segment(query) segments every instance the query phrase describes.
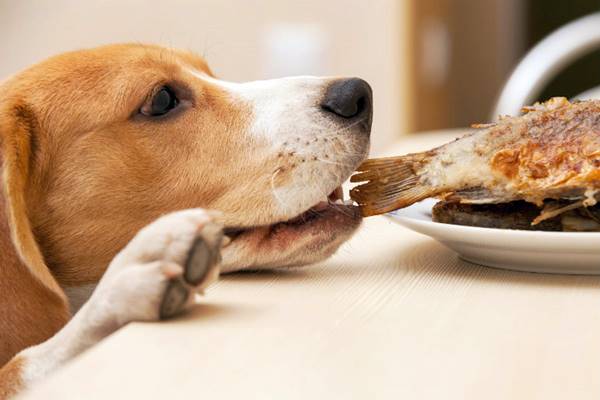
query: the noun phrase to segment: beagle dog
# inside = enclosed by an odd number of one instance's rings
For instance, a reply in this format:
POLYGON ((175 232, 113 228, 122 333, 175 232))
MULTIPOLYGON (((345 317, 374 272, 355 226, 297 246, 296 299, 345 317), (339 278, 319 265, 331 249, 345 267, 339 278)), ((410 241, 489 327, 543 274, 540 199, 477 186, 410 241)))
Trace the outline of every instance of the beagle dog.
POLYGON ((330 256, 359 226, 361 218, 358 208, 343 202, 341 185, 368 154, 372 114, 372 92, 367 82, 357 79, 298 77, 238 84, 216 79, 203 59, 188 52, 140 44, 119 44, 63 54, 46 60, 0 83, 0 163, 2 170, 0 204, 0 398, 8 398, 131 321, 159 320, 179 313, 222 272, 306 265, 330 256))

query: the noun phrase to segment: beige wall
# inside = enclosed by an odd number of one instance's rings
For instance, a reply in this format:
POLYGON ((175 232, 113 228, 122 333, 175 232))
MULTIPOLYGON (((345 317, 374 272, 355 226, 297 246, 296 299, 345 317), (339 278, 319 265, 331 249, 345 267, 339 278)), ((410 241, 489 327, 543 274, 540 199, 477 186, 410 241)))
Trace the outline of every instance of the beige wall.
POLYGON ((409 2, 402 0, 306 0, 302 1, 272 0, 176 0, 172 1, 126 0, 82 1, 78 0, 54 0, 50 1, 0 1, 0 73, 3 77, 57 52, 113 42, 133 41, 152 42, 191 49, 206 56, 216 73, 224 79, 242 81, 267 78, 285 74, 354 75, 367 79, 373 86, 375 94, 374 151, 378 151, 410 127, 406 82, 408 73, 404 57, 407 53, 409 2))
POLYGON ((522 53, 524 24, 524 0, 415 0, 413 10, 414 38, 412 42, 415 56, 409 57, 412 68, 413 85, 411 96, 420 107, 414 109, 412 129, 423 130, 468 126, 473 123, 489 121, 498 94, 522 53))

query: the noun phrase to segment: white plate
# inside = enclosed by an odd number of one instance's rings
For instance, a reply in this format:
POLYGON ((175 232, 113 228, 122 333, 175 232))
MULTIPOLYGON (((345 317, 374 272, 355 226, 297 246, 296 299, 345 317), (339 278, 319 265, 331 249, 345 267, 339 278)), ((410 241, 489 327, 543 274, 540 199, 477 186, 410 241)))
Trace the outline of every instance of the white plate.
POLYGON ((386 215, 394 221, 414 231, 430 236, 458 253, 461 258, 474 263, 494 267, 521 271, 569 274, 587 274, 600 275, 600 232, 547 232, 484 228, 439 223, 431 221, 431 210, 436 200, 429 199, 386 215))

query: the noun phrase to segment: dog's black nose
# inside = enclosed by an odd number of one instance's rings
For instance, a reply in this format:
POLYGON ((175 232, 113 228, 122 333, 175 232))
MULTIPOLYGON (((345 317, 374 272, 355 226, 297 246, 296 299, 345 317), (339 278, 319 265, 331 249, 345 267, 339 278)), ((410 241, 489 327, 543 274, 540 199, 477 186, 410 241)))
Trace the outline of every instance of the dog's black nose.
POLYGON ((347 119, 359 116, 363 114, 371 116, 372 108, 372 90, 369 84, 364 80, 357 78, 335 80, 327 89, 321 104, 322 109, 347 119))

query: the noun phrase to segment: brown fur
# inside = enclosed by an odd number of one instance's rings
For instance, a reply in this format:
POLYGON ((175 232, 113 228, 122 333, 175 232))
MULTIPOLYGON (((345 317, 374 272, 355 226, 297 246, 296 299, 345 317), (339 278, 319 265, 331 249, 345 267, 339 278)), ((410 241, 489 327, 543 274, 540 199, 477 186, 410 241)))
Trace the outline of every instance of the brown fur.
POLYGON ((45 264, 36 241, 33 236, 25 199, 29 183, 32 145, 37 125, 35 118, 27 106, 21 102, 16 101, 0 111, 0 139, 2 154, 3 190, 6 197, 10 200, 5 207, 7 213, 6 218, 9 223, 12 238, 17 251, 24 264, 41 283, 57 295, 64 298, 64 294, 45 264))
MULTIPOLYGON (((62 327, 69 320, 69 311, 64 299, 46 287, 28 271, 19 258, 10 240, 10 233, 4 217, 4 213, 0 210, 0 254, 2 254, 2 264, 0 270, 0 319, 1 323, 0 344, 0 365, 4 364, 21 349, 41 342, 47 339, 62 327)), ((0 206, 4 209, 6 205, 0 196, 0 206)))
MULTIPOLYGON (((89 51, 84 51, 57 56, 17 75, 0 86, 5 100, 0 101, 0 135, 3 160, 3 193, 0 199, 0 250, 2 255, 0 270, 0 338, 0 366, 21 349, 43 341, 57 331, 70 317, 65 297, 55 278, 63 285, 97 282, 112 258, 139 229, 167 211, 200 206, 208 207, 218 202, 222 192, 217 184, 207 185, 211 192, 207 193, 199 186, 197 199, 204 199, 202 205, 189 196, 189 186, 198 169, 211 170, 203 166, 194 166, 192 162, 210 157, 216 163, 231 156, 234 147, 244 144, 223 143, 220 153, 197 154, 204 149, 193 146, 194 135, 221 135, 243 121, 222 98, 217 89, 194 87, 181 76, 181 63, 210 72, 204 61, 195 56, 151 46, 117 45, 89 51), (202 112, 200 125, 196 112, 170 116, 159 123, 172 125, 173 136, 156 135, 155 126, 134 115, 152 88, 161 82, 178 83, 189 91, 189 107, 202 112), (178 158, 163 150, 176 141, 178 158), (145 187, 146 192, 132 192, 131 187, 145 187), (151 207, 142 199, 155 198, 151 207), (183 176, 178 171, 195 170, 183 176), (173 189, 165 193, 164 188, 167 184, 173 189), (189 165, 180 165, 184 159, 189 165)), ((218 182, 224 177, 215 170, 213 179, 218 182)))
POLYGON ((69 320, 69 310, 63 293, 45 265, 31 231, 24 198, 25 185, 29 182, 27 176, 30 150, 31 146, 29 142, 31 135, 29 115, 22 108, 13 114, 3 114, 0 123, 0 132, 2 132, 2 149, 5 156, 0 158, 0 163, 3 167, 3 189, 0 193, 0 252, 2 256, 0 268, 0 321, 2 321, 0 348, 0 365, 4 364, 21 349, 46 340, 69 320))
POLYGON ((7 399, 17 394, 23 385, 21 374, 24 362, 23 358, 15 357, 14 359, 0 370, 0 382, 5 383, 0 386, 0 400, 7 399))
MULTIPOLYGON (((4 171, 7 214, 1 216, 0 244, 5 255, 0 269, 2 312, 7 315, 0 327, 0 336, 5 338, 0 360, 7 360, 16 350, 41 341, 62 326, 69 315, 61 287, 97 282, 116 253, 143 227, 163 214, 174 210, 199 207, 220 210, 230 217, 247 202, 258 203, 266 189, 252 187, 264 175, 265 163, 277 157, 269 153, 266 142, 262 154, 246 152, 249 147, 262 149, 256 139, 227 133, 243 131, 250 114, 245 104, 232 102, 218 87, 192 78, 185 68, 192 68, 211 74, 202 58, 183 52, 138 44, 108 46, 58 55, 24 71, 0 85, 5 100, 0 100, 2 150, 5 161, 4 171), (177 89, 185 108, 158 121, 149 121, 137 113, 153 88, 167 83, 177 89), (232 175, 244 186, 245 198, 239 197, 232 175), (18 294, 8 288, 19 287, 18 294), (8 333, 18 327, 19 333, 8 333)), ((267 216, 258 214, 255 221, 242 221, 250 224, 262 222, 267 216)), ((242 225, 241 221, 229 220, 230 225, 242 225)))
POLYGON ((27 195, 33 228, 47 263, 61 285, 78 285, 97 281, 116 252, 128 242, 135 232, 162 214, 177 209, 200 207, 231 211, 241 206, 242 199, 234 198, 225 178, 233 174, 246 176, 243 180, 250 183, 264 172, 260 163, 241 158, 238 166, 226 161, 237 155, 244 155, 244 147, 249 146, 226 132, 241 130, 247 110, 243 104, 233 106, 217 88, 193 81, 182 72, 182 63, 209 72, 203 61, 190 55, 153 47, 119 45, 58 56, 18 76, 16 81, 9 82, 7 91, 32 94, 35 112, 41 122, 37 139, 40 145, 30 178, 37 183, 27 195), (182 92, 188 92, 189 112, 169 116, 160 122, 150 122, 133 115, 156 82, 167 82, 182 86, 182 92), (69 102, 56 104, 56 92, 73 94, 69 102), (172 134, 157 133, 156 124, 167 124, 172 134), (221 143, 215 146, 202 147, 204 141, 221 143), (190 196, 190 186, 195 186, 196 196, 190 196), (97 93, 97 87, 106 87, 106 93, 97 93), (227 166, 240 167, 244 169, 227 170, 227 166), (148 197, 155 199, 150 206, 147 201, 148 197), (105 63, 107 59, 116 60, 113 64, 105 63), (114 93, 122 96, 115 102, 114 93), (131 191, 141 187, 144 191, 131 191))

